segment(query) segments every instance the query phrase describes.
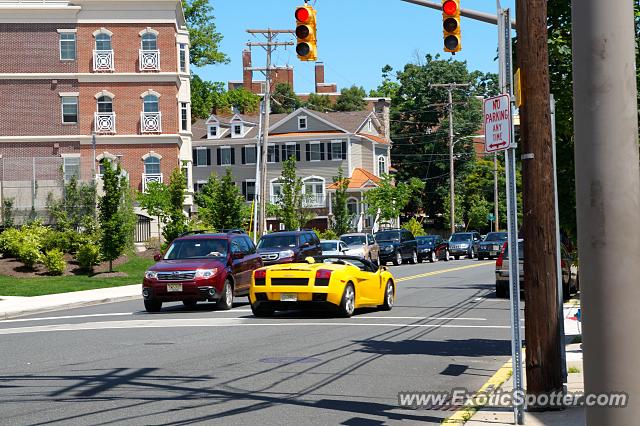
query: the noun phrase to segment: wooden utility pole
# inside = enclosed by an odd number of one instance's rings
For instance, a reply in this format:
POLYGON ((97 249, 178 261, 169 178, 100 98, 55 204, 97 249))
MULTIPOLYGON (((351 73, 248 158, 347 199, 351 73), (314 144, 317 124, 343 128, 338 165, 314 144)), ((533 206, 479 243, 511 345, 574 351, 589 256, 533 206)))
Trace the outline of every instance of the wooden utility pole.
POLYGON ((521 77, 521 87, 524 103, 520 108, 520 131, 522 143, 523 215, 526 364, 527 393, 536 395, 562 391, 563 381, 561 364, 556 261, 556 244, 552 145, 549 72, 547 42, 547 0, 517 0, 517 54, 521 77))
POLYGON ((271 55, 273 50, 279 46, 293 46, 294 42, 276 42, 275 39, 278 34, 294 34, 293 30, 251 29, 246 31, 251 34, 261 34, 266 37, 267 42, 250 42, 246 44, 250 47, 256 46, 263 47, 266 51, 266 68, 245 68, 245 71, 264 71, 265 79, 264 108, 263 131, 262 138, 257 141, 262 144, 256 152, 260 152, 259 167, 259 181, 255 184, 259 187, 258 200, 258 221, 256 229, 259 236, 263 235, 266 231, 266 210, 267 188, 267 168, 268 144, 270 121, 271 79, 271 72, 273 69, 271 65, 271 55))

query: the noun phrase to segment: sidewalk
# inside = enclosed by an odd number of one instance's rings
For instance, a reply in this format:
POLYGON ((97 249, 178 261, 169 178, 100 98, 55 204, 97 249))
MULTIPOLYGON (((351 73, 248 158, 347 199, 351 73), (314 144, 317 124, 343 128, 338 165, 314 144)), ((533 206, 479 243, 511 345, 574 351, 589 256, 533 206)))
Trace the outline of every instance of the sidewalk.
MULTIPOLYGON (((524 412, 524 425, 568 426, 581 425, 586 424, 584 407, 571 407, 560 411, 540 412, 524 412)), ((484 425, 499 426, 514 425, 514 414, 511 408, 485 406, 475 413, 464 425, 469 426, 477 426, 484 425)), ((567 369, 576 372, 568 374, 567 392, 584 392, 584 383, 581 343, 571 343, 566 346, 567 369)), ((575 316, 579 306, 570 302, 564 305, 565 327, 565 335, 568 342, 572 342, 574 338, 580 335, 580 325, 575 316)), ((499 389, 505 391, 513 391, 513 379, 511 376, 499 389)), ((526 377, 524 377, 525 382, 524 386, 526 390, 526 377)))
POLYGON ((82 291, 31 297, 0 296, 0 320, 8 319, 22 316, 65 309, 82 307, 104 303, 141 299, 141 284, 82 291))

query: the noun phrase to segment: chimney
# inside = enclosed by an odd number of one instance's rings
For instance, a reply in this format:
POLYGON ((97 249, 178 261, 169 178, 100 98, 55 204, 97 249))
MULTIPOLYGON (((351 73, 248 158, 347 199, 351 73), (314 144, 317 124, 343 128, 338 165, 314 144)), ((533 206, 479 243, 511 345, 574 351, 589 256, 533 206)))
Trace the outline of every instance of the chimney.
POLYGON ((325 75, 324 74, 324 66, 323 62, 316 62, 315 65, 315 89, 316 93, 320 93, 321 89, 320 90, 320 85, 324 84, 325 75))
POLYGON ((252 91, 252 85, 253 75, 252 71, 244 69, 252 66, 252 59, 250 50, 243 50, 242 54, 243 76, 243 86, 247 91, 252 91))
POLYGON ((381 121, 384 129, 384 136, 389 143, 391 141, 390 134, 390 98, 380 98, 374 102, 374 111, 379 120, 381 121))

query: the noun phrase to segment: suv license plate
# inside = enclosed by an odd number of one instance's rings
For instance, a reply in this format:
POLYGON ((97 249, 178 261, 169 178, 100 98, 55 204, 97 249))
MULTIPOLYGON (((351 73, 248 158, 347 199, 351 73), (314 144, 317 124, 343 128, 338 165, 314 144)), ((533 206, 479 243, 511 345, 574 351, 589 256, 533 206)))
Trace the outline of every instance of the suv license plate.
POLYGON ((167 292, 182 292, 182 284, 167 284, 167 292))
POLYGON ((297 300, 297 294, 293 293, 283 293, 285 294, 281 294, 281 296, 280 300, 284 302, 296 302, 297 300))

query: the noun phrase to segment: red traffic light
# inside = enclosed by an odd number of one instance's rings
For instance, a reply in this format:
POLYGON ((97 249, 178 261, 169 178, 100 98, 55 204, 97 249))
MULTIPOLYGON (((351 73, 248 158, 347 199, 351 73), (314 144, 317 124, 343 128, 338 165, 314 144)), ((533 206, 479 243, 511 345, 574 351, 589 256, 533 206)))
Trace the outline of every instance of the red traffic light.
POLYGON ((445 14, 448 15, 452 16, 452 15, 456 14, 458 7, 456 2, 452 0, 449 0, 444 3, 442 7, 445 14))
POLYGON ((310 13, 308 9, 304 7, 301 7, 295 10, 295 18, 299 21, 304 23, 308 22, 310 17, 310 13))

